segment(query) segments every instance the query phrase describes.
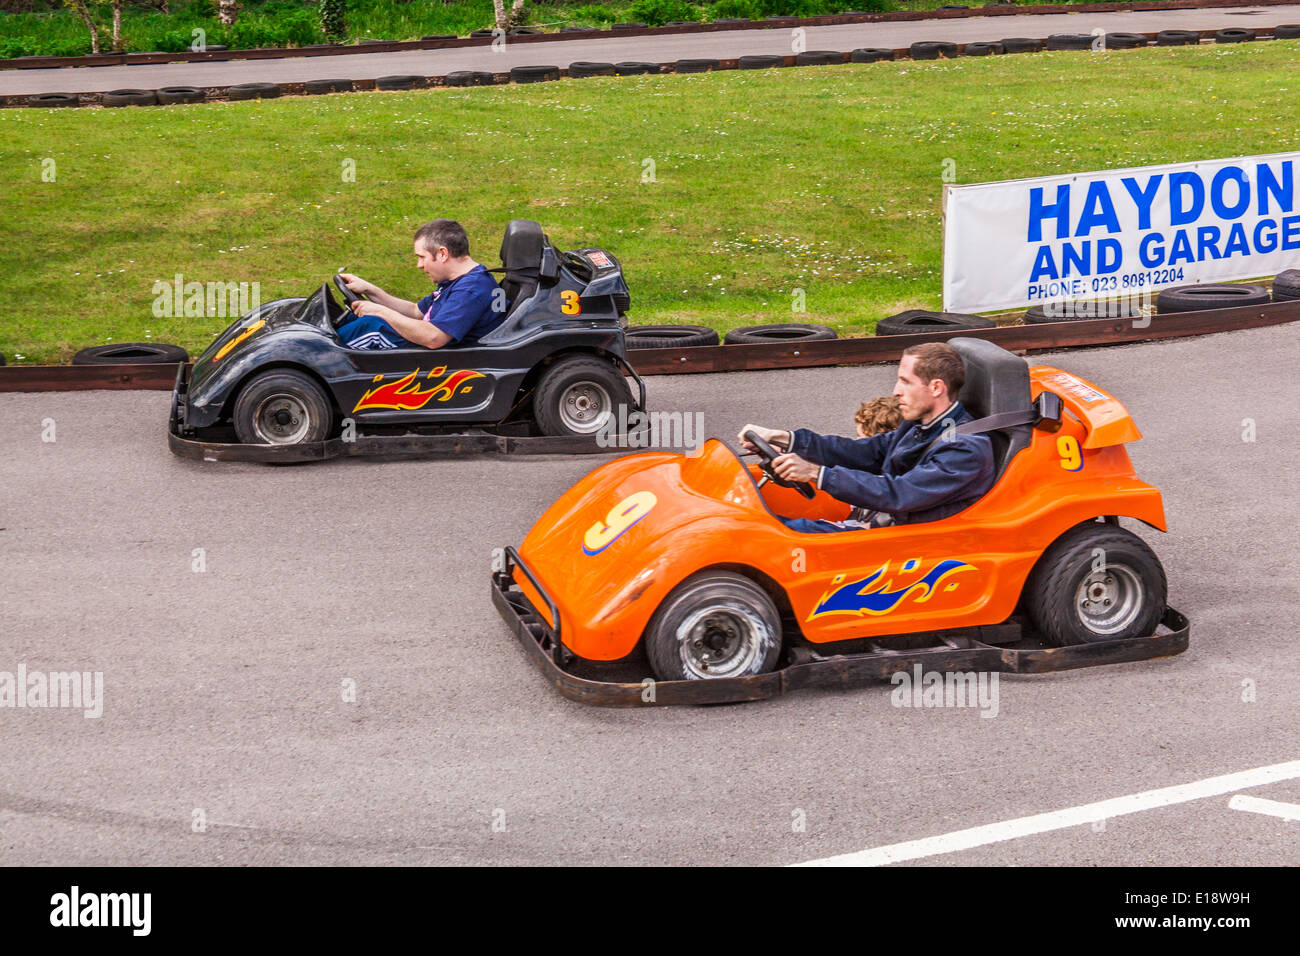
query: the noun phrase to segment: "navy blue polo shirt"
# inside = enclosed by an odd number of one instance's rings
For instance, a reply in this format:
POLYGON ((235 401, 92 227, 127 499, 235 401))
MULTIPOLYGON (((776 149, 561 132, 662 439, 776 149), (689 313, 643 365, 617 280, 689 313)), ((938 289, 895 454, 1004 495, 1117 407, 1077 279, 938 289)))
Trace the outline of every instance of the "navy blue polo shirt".
POLYGON ((496 280, 480 263, 466 273, 454 279, 438 283, 432 293, 419 301, 417 306, 423 318, 452 338, 453 343, 472 344, 501 324, 505 316, 505 299, 496 280))

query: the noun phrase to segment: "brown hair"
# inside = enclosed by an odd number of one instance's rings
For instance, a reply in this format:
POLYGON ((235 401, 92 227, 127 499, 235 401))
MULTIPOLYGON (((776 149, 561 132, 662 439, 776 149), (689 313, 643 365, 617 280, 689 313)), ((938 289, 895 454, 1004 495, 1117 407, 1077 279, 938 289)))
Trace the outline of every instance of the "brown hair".
POLYGON ((896 429, 903 422, 897 399, 893 396, 882 396, 862 403, 855 415, 855 422, 867 437, 896 429))
POLYGON ((447 219, 437 219, 422 225, 415 233, 415 240, 422 243, 429 252, 436 252, 438 248, 445 247, 452 258, 458 259, 469 255, 469 244, 467 235, 464 229, 458 222, 447 219))
POLYGON ((914 371, 923 384, 938 378, 945 383, 949 397, 955 401, 965 381, 964 365, 958 353, 950 346, 945 343, 928 342, 910 346, 902 353, 903 357, 911 356, 915 358, 914 371))

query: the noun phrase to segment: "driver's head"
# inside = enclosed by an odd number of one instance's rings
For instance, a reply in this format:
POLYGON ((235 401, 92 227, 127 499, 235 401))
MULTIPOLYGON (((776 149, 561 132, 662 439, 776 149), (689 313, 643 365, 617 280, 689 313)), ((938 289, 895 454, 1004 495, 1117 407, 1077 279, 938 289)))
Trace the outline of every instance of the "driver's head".
POLYGON ((424 272, 436 283, 452 277, 456 273, 455 264, 469 256, 469 244, 466 232, 458 222, 447 219, 438 219, 422 225, 416 232, 414 239, 414 250, 417 260, 417 267, 424 272))
POLYGON ((958 353, 946 343, 932 343, 909 346, 903 353, 893 394, 898 400, 900 412, 905 420, 926 423, 938 413, 944 411, 956 397, 965 381, 964 366, 958 353))

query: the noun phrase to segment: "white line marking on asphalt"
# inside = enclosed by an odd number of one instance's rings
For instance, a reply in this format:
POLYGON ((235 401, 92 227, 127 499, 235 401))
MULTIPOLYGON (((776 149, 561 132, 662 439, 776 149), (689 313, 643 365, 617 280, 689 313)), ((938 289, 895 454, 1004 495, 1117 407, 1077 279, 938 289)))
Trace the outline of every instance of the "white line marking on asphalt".
POLYGON ((1237 794, 1231 798, 1228 805, 1231 809, 1275 816, 1287 821, 1300 821, 1300 805, 1237 794))
POLYGON ((1300 759, 1179 785, 1137 793, 1079 806, 972 828, 941 835, 795 864, 802 866, 878 866, 969 849, 975 847, 1186 802, 1285 780, 1300 778, 1300 759))

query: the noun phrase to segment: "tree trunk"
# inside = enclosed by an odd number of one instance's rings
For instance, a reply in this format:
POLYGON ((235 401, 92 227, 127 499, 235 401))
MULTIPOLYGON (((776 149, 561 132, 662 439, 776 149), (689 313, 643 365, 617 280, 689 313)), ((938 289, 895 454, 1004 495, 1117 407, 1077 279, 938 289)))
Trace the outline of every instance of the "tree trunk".
POLYGON ((68 4, 72 7, 89 32, 92 46, 92 53, 97 54, 101 52, 99 35, 98 30, 90 14, 85 0, 67 0, 68 4))
POLYGON ((219 0, 219 20, 222 25, 228 27, 233 25, 237 18, 239 6, 238 0, 219 0))
POLYGON ((507 30, 514 26, 525 6, 526 0, 514 0, 510 13, 506 13, 504 0, 493 0, 496 28, 507 30))
POLYGON ((122 12, 123 4, 124 0, 112 0, 112 49, 117 50, 122 49, 121 34, 122 12))

